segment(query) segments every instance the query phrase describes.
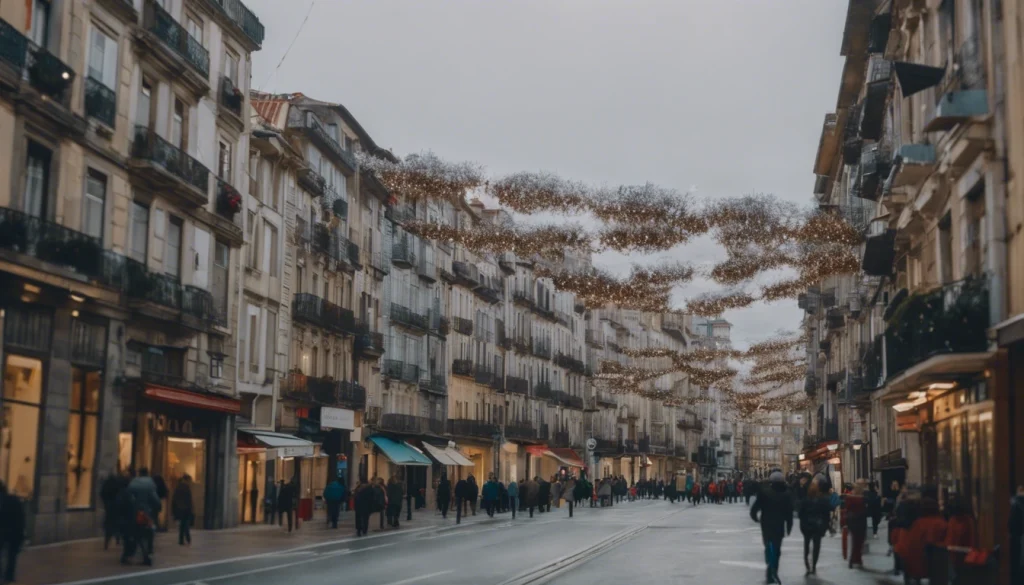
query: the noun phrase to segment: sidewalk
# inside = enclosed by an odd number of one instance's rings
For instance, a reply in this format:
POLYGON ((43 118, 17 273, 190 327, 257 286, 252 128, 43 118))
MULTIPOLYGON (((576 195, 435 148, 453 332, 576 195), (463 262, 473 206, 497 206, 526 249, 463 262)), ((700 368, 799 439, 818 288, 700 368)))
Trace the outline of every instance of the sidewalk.
POLYGON ((823 539, 816 576, 804 577, 805 571, 802 554, 803 540, 798 527, 794 526, 793 534, 784 542, 780 575, 784 583, 805 582, 811 584, 851 585, 903 585, 903 578, 892 576, 893 558, 886 556, 888 549, 884 527, 880 528, 877 540, 871 537, 870 529, 866 543, 867 552, 863 553, 864 569, 850 569, 842 556, 842 542, 841 533, 837 532, 834 537, 827 536, 823 539))
MULTIPOLYGON (((103 538, 98 538, 30 547, 23 550, 18 559, 17 584, 22 585, 45 585, 64 582, 117 577, 137 572, 199 564, 208 564, 231 559, 277 553, 294 548, 309 547, 349 538, 355 538, 354 512, 342 513, 338 529, 330 529, 322 519, 304 522, 299 529, 289 533, 286 526, 251 524, 224 530, 192 530, 192 546, 178 546, 176 528, 156 535, 154 564, 151 568, 141 564, 141 556, 137 555, 132 565, 124 566, 119 563, 121 549, 112 542, 109 550, 103 551, 103 538)), ((455 526, 454 511, 445 520, 434 510, 413 511, 413 520, 406 522, 404 511, 399 529, 386 527, 381 532, 377 513, 371 516, 369 538, 417 529, 455 526)), ((477 516, 462 517, 463 525, 488 519, 486 514, 479 511, 477 516)))

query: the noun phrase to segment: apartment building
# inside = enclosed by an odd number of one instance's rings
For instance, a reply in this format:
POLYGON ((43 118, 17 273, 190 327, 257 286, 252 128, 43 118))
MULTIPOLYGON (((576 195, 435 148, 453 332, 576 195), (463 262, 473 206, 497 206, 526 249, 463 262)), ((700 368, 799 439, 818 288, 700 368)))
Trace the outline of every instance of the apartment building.
POLYGON ((40 543, 92 536, 102 522, 97 496, 100 480, 109 473, 145 467, 165 478, 171 490, 186 472, 195 479, 198 525, 213 528, 235 523, 235 418, 240 409, 235 386, 235 341, 239 250, 244 240, 241 225, 249 123, 244 106, 252 52, 259 49, 265 31, 256 16, 238 1, 30 1, 0 6, 0 25, 9 44, 0 62, 2 82, 2 158, 9 181, 3 199, 3 277, 9 280, 3 305, 4 330, 3 445, 0 449, 0 479, 28 502, 30 539, 40 543))

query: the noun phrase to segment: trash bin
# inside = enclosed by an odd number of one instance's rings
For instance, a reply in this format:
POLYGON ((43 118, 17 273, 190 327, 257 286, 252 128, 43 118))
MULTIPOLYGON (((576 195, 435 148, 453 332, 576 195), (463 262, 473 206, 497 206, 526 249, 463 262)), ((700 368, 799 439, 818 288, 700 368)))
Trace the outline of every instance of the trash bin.
POLYGON ((304 521, 310 521, 313 517, 313 498, 302 498, 299 500, 298 517, 304 521))

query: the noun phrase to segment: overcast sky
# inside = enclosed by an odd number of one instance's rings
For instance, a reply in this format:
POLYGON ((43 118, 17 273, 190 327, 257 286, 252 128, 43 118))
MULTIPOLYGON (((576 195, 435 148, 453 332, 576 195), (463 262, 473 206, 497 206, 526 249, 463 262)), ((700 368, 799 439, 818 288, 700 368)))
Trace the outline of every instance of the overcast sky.
MULTIPOLYGON (((839 50, 847 2, 838 0, 314 0, 245 0, 267 28, 263 50, 253 55, 253 88, 274 92, 300 91, 314 98, 343 103, 378 143, 399 155, 430 150, 447 159, 478 161, 493 175, 523 170, 546 170, 577 180, 606 185, 654 183, 709 199, 767 192, 808 206, 813 182, 812 167, 824 114, 834 110, 842 63, 839 50)), ((742 348, 779 330, 797 330, 801 316, 793 300, 728 312, 735 344, 742 348)), ((657 256, 701 264, 719 260, 717 249, 705 240, 657 256)), ((630 262, 647 260, 613 254, 595 258, 596 265, 627 271, 630 262)), ((687 295, 715 288, 700 281, 678 293, 679 305, 687 295)))

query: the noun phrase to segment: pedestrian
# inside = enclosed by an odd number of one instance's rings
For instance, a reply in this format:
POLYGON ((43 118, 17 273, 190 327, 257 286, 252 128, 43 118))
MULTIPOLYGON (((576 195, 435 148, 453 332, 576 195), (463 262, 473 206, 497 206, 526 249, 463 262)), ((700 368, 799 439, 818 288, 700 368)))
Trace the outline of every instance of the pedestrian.
POLYGON ((1022 554, 1022 546, 1024 546, 1024 485, 1018 485, 1016 495, 1012 498, 1008 523, 1008 528, 1010 539, 1010 557, 1011 583, 1016 584, 1024 583, 1024 554, 1022 554))
POLYGON ((467 499, 473 516, 475 516, 477 511, 477 504, 479 496, 479 485, 478 485, 475 477, 471 474, 468 478, 468 486, 467 499))
POLYGON ((538 494, 537 498, 538 504, 538 509, 539 513, 550 512, 551 498, 551 484, 540 476, 536 476, 536 480, 538 483, 538 494))
POLYGON ((325 488, 323 492, 323 496, 327 509, 327 522, 333 529, 337 529, 342 502, 344 499, 344 489, 338 478, 334 478, 325 488))
POLYGON ((278 499, 277 503, 279 526, 281 526, 283 521, 283 517, 287 517, 288 532, 291 533, 293 529, 293 521, 297 520, 294 516, 294 510, 295 488, 294 483, 286 483, 282 479, 278 491, 278 499))
POLYGON ((507 488, 503 482, 499 481, 498 484, 498 489, 499 493, 497 505, 497 509, 499 513, 503 513, 507 511, 508 507, 508 497, 507 488))
POLYGON ((610 480, 603 480, 598 491, 599 502, 601 507, 610 506, 612 505, 612 493, 610 480))
MULTIPOLYGON (((943 544, 946 548, 972 549, 978 546, 975 537, 977 525, 969 505, 960 494, 951 494, 945 507, 947 522, 946 537, 943 544)), ((951 567, 954 573, 958 573, 964 565, 964 556, 958 554, 954 556, 951 555, 951 567)), ((951 575, 949 581, 953 583, 957 582, 955 575, 951 575)))
POLYGON ((820 554, 821 541, 827 531, 829 519, 831 513, 828 500, 820 490, 818 482, 812 481, 809 486, 806 495, 801 502, 801 506, 799 510, 800 529, 804 539, 804 554, 805 566, 807 570, 806 575, 816 575, 816 567, 820 554), (810 553, 812 559, 807 559, 810 553))
POLYGON ((17 495, 9 493, 4 483, 0 480, 0 565, 2 569, 0 573, 0 582, 13 583, 16 575, 17 559, 24 541, 26 524, 24 505, 17 495))
POLYGON ((481 491, 482 495, 482 501, 484 509, 489 517, 493 517, 495 513, 500 493, 497 481, 493 473, 489 475, 488 480, 483 486, 481 491))
POLYGON ((355 517, 357 536, 365 536, 368 532, 369 519, 374 509, 375 493, 373 488, 366 482, 362 481, 357 488, 354 497, 355 517))
POLYGON ((868 518, 867 507, 864 496, 865 488, 865 482, 861 480, 855 484, 851 493, 847 495, 844 501, 846 524, 849 531, 851 548, 849 562, 849 568, 856 566, 863 568, 862 554, 867 532, 868 518))
POLYGON ((452 488, 451 483, 447 476, 446 472, 442 472, 441 478, 436 491, 437 503, 437 508, 441 511, 442 517, 446 519, 452 494, 451 493, 452 488))
POLYGON ((896 552, 899 556, 905 570, 905 579, 912 579, 921 580, 929 577, 927 553, 929 546, 940 546, 945 542, 947 527, 947 523, 941 514, 937 501, 929 497, 922 497, 917 505, 916 517, 907 532, 901 535, 898 541, 896 552))
POLYGON ((465 479, 460 479, 456 484, 454 492, 455 492, 456 520, 457 524, 461 523, 461 518, 465 511, 464 506, 469 493, 469 482, 465 479))
POLYGON ((387 515, 388 507, 387 489, 383 477, 375 477, 371 485, 373 490, 374 502, 374 512, 379 513, 379 530, 383 531, 384 527, 385 517, 387 515))
POLYGON ((575 502, 576 480, 570 475, 566 480, 562 490, 569 509, 569 516, 572 517, 574 512, 575 502))
POLYGON ((267 490, 264 497, 264 509, 265 523, 273 525, 276 512, 276 506, 278 491, 277 486, 271 478, 267 483, 267 490))
POLYGON ((509 484, 507 488, 507 493, 509 502, 508 505, 511 511, 512 519, 515 519, 517 509, 519 506, 519 484, 513 479, 509 484))
POLYGON ((524 502, 529 512, 529 517, 533 518, 534 509, 537 505, 538 501, 539 484, 535 478, 528 481, 522 486, 524 502))
POLYGON ((708 491, 710 498, 710 503, 717 504, 717 494, 718 488, 715 482, 710 482, 708 487, 708 491))
POLYGON ((133 539, 125 539, 126 545, 121 560, 126 565, 134 554, 136 545, 141 549, 144 565, 152 565, 152 556, 154 552, 154 523, 162 508, 162 500, 159 496, 156 482, 149 476, 148 469, 144 467, 139 469, 138 476, 131 480, 125 490, 125 497, 123 501, 130 506, 133 523, 133 539), (131 540, 131 546, 127 545, 131 540))
POLYGON ((783 538, 791 532, 793 524, 793 515, 792 500, 783 474, 779 471, 774 471, 769 477, 769 486, 762 488, 750 511, 750 515, 753 520, 760 523, 763 543, 765 547, 766 571, 766 583, 781 583, 778 574, 778 570, 783 538))
POLYGON ((877 538, 878 529, 882 515, 882 500, 877 490, 877 484, 873 481, 869 483, 868 488, 864 495, 867 508, 867 512, 868 516, 871 521, 872 533, 873 538, 877 538))
POLYGON ((127 484, 124 477, 115 472, 108 475, 102 484, 100 494, 104 509, 104 519, 103 523, 104 537, 104 550, 108 550, 110 541, 114 539, 116 544, 120 544, 120 533, 118 529, 118 525, 116 505, 117 497, 120 492, 127 484))
POLYGON ((182 477, 175 488, 172 500, 172 514, 179 524, 178 546, 191 545, 191 538, 190 529, 194 512, 193 500, 191 488, 191 479, 190 475, 186 473, 182 477))
POLYGON ((558 480, 557 476, 552 478, 551 485, 551 498, 553 503, 556 508, 560 508, 560 503, 562 495, 562 484, 558 480))
POLYGON ((403 486, 396 476, 392 476, 388 481, 387 488, 387 513, 388 525, 398 529, 402 506, 402 501, 404 494, 403 486))

